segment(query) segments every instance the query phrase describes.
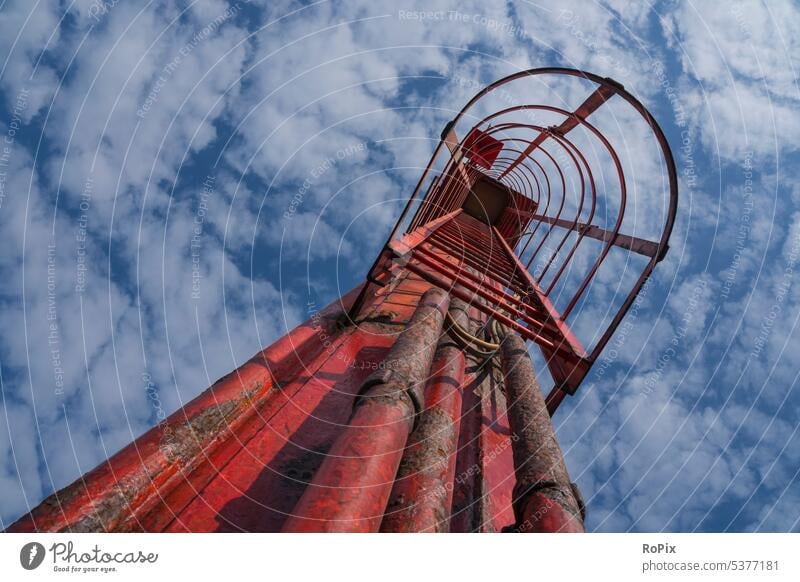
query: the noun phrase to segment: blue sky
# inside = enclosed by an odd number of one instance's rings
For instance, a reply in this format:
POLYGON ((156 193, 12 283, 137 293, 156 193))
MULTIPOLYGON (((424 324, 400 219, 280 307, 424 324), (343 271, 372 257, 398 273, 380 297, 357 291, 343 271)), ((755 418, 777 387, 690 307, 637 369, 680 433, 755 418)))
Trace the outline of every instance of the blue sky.
POLYGON ((590 529, 605 531, 784 531, 800 529, 799 351, 797 273, 800 254, 800 197, 797 62, 800 55, 800 9, 792 2, 586 2, 284 2, 1 1, 0 6, 0 302, 0 366, 2 389, 0 428, 0 526, 5 526, 55 489, 66 485, 303 319, 309 301, 326 304, 362 278, 426 162, 444 125, 479 86, 521 69, 555 65, 581 68, 619 80, 655 114, 671 141, 681 178, 681 203, 670 250, 637 309, 577 395, 555 417, 569 467, 587 499, 590 529))

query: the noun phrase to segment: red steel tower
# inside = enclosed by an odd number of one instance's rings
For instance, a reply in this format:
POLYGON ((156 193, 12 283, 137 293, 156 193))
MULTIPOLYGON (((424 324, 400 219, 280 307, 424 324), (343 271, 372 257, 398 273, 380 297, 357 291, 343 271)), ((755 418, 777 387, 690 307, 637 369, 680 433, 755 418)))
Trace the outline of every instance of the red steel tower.
POLYGON ((677 183, 673 158, 661 129, 645 107, 615 81, 577 70, 545 67, 517 73, 483 88, 447 125, 431 159, 364 282, 220 380, 200 396, 76 482, 53 495, 9 528, 13 531, 568 531, 582 531, 585 509, 579 491, 570 478, 550 418, 567 395, 574 394, 617 329, 657 263, 664 258, 677 207, 677 183), (529 348, 532 353, 554 385, 546 397, 541 390, 529 348))

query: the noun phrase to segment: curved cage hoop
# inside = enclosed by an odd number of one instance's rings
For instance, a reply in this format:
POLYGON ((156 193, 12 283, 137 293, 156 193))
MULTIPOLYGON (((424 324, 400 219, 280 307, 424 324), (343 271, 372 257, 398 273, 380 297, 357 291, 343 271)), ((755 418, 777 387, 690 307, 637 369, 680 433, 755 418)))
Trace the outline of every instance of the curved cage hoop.
POLYGON ((677 210, 678 190, 674 159, 663 132, 649 111, 618 82, 583 71, 565 68, 539 68, 519 72, 492 83, 473 96, 444 130, 433 154, 384 247, 369 272, 368 281, 382 285, 379 275, 401 256, 407 268, 432 283, 444 287, 540 347, 555 385, 547 400, 552 414, 566 393, 573 394, 622 321, 653 270, 666 253, 677 210))

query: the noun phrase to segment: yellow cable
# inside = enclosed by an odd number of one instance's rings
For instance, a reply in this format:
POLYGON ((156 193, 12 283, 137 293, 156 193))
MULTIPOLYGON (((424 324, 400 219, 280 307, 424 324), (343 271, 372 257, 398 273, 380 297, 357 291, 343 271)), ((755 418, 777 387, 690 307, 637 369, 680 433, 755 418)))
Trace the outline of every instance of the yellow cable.
POLYGON ((471 334, 456 322, 448 311, 446 318, 447 323, 454 332, 455 336, 483 355, 489 356, 499 349, 500 345, 498 344, 485 341, 471 334), (473 346, 477 346, 487 351, 481 351, 473 346))

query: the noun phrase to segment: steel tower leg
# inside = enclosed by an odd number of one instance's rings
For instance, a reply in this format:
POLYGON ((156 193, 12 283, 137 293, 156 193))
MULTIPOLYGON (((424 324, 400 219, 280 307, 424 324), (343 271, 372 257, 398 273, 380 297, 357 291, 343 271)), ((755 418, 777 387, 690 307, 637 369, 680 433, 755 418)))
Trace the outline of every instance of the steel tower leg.
POLYGON ((349 424, 337 439, 283 527, 285 532, 378 532, 407 440, 417 417, 424 407, 423 392, 450 299, 445 291, 433 287, 423 295, 415 312, 384 361, 384 368, 366 380, 362 387, 349 424))
POLYGON ((512 448, 517 482, 513 494, 514 513, 517 521, 515 529, 520 532, 584 532, 584 507, 577 488, 571 482, 533 366, 525 344, 519 335, 512 331, 507 334, 502 343, 503 372, 507 394, 509 422, 513 437, 512 448))
MULTIPOLYGON (((466 360, 463 350, 447 334, 440 338, 432 368, 425 398, 426 405, 410 438, 402 459, 380 530, 384 532, 448 532, 449 528, 456 463, 456 450, 458 441, 462 403, 461 392, 464 380, 466 360)), ((454 298, 450 305, 450 315, 456 323, 466 330, 469 325, 466 303, 454 298)))

